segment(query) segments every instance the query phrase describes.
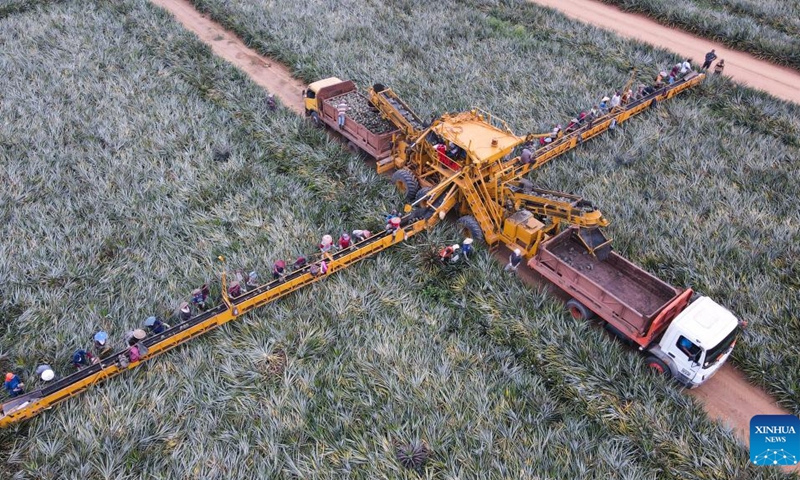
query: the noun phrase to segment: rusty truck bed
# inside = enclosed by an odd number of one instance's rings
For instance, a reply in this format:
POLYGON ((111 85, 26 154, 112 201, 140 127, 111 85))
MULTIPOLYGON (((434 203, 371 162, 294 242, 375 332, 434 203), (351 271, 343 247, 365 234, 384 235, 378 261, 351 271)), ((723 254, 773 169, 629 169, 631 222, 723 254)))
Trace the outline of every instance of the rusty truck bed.
POLYGON ((614 252, 602 261, 589 253, 577 237, 576 229, 570 228, 544 243, 530 263, 531 267, 583 303, 602 318, 615 326, 639 343, 646 343, 667 325, 660 319, 654 325, 653 321, 668 306, 674 304, 683 291, 670 285, 645 271, 614 252))
POLYGON ((397 128, 381 117, 380 113, 369 104, 369 100, 355 88, 355 84, 351 81, 347 81, 321 89, 318 94, 318 98, 321 102, 320 109, 321 117, 324 122, 370 156, 379 160, 391 154, 392 138, 397 128), (338 129, 338 120, 337 105, 343 102, 349 107, 345 117, 345 124, 343 129, 338 129))

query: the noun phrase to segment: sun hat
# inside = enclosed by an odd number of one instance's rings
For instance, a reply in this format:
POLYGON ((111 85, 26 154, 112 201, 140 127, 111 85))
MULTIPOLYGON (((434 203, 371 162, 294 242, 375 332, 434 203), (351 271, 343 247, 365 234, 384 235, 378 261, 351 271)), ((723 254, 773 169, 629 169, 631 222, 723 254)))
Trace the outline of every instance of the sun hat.
POLYGON ((154 316, 150 316, 145 320, 144 324, 146 327, 150 327, 154 325, 156 322, 156 317, 154 316))
POLYGON ((94 335, 94 340, 101 345, 104 345, 107 340, 108 336, 107 332, 102 331, 98 332, 94 335))
POLYGON ((473 239, 469 237, 462 242, 466 245, 469 245, 473 243, 473 239))
POLYGON ((134 338, 138 340, 142 340, 146 337, 146 333, 144 330, 140 329, 134 329, 132 333, 134 338))
POLYGON ((8 372, 7 374, 6 372, 5 380, 6 382, 10 382, 14 377, 14 374, 10 372, 8 372))
POLYGON ((43 381, 50 381, 54 379, 55 375, 54 371, 51 369, 47 369, 42 372, 40 376, 43 381))

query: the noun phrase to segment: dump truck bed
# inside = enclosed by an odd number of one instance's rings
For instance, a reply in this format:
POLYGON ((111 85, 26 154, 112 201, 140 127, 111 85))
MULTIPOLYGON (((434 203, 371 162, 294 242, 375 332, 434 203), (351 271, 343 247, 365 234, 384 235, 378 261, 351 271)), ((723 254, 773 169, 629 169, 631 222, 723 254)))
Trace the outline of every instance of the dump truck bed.
POLYGON ((577 229, 570 228, 544 243, 530 262, 530 266, 571 295, 609 323, 641 345, 648 343, 666 327, 672 318, 659 318, 659 314, 681 297, 682 290, 670 285, 647 272, 613 251, 602 261, 589 253, 577 236, 577 229))
POLYGON ((378 110, 371 106, 366 96, 359 92, 352 81, 346 81, 341 83, 322 88, 317 95, 319 101, 321 118, 323 122, 341 134, 362 150, 375 159, 379 160, 390 155, 392 146, 392 136, 398 129, 390 122, 382 118, 378 110), (341 102, 348 106, 345 116, 345 124, 343 129, 338 129, 338 114, 337 107, 341 102))

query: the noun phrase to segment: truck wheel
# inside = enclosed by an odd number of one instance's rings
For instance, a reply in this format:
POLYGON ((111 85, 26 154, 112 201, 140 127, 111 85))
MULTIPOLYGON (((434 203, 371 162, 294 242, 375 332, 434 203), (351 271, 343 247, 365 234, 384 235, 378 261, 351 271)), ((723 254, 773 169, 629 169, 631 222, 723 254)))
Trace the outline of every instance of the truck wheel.
POLYGON ((591 319, 594 313, 576 299, 570 299, 566 304, 566 309, 575 320, 587 320, 591 319))
POLYGON ((646 363, 649 368, 655 373, 662 375, 666 378, 671 378, 671 372, 667 365, 662 361, 656 357, 652 356, 646 359, 646 363))
POLYGON ((622 343, 627 346, 633 346, 634 343, 617 328, 609 323, 604 321, 604 327, 607 332, 618 339, 622 343))
POLYGON ((478 221, 471 215, 466 215, 461 217, 457 220, 457 224, 461 229, 464 236, 472 238, 475 243, 479 245, 485 242, 485 238, 481 227, 478 221))
POLYGON ((323 128, 324 125, 319 116, 318 112, 315 111, 311 113, 311 120, 315 127, 319 128, 323 128))
POLYGON ((406 203, 413 203, 414 200, 419 189, 418 183, 413 173, 407 169, 402 169, 394 172, 392 176, 392 181, 400 193, 404 195, 406 203))

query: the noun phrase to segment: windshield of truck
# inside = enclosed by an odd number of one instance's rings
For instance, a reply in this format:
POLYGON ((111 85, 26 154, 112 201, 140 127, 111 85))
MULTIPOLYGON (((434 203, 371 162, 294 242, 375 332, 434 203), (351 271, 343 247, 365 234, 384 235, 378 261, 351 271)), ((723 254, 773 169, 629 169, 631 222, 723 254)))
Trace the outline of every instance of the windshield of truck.
POLYGON ((716 346, 707 350, 707 353, 705 359, 704 368, 707 368, 715 364, 720 358, 729 348, 735 340, 738 328, 736 328, 716 346))

